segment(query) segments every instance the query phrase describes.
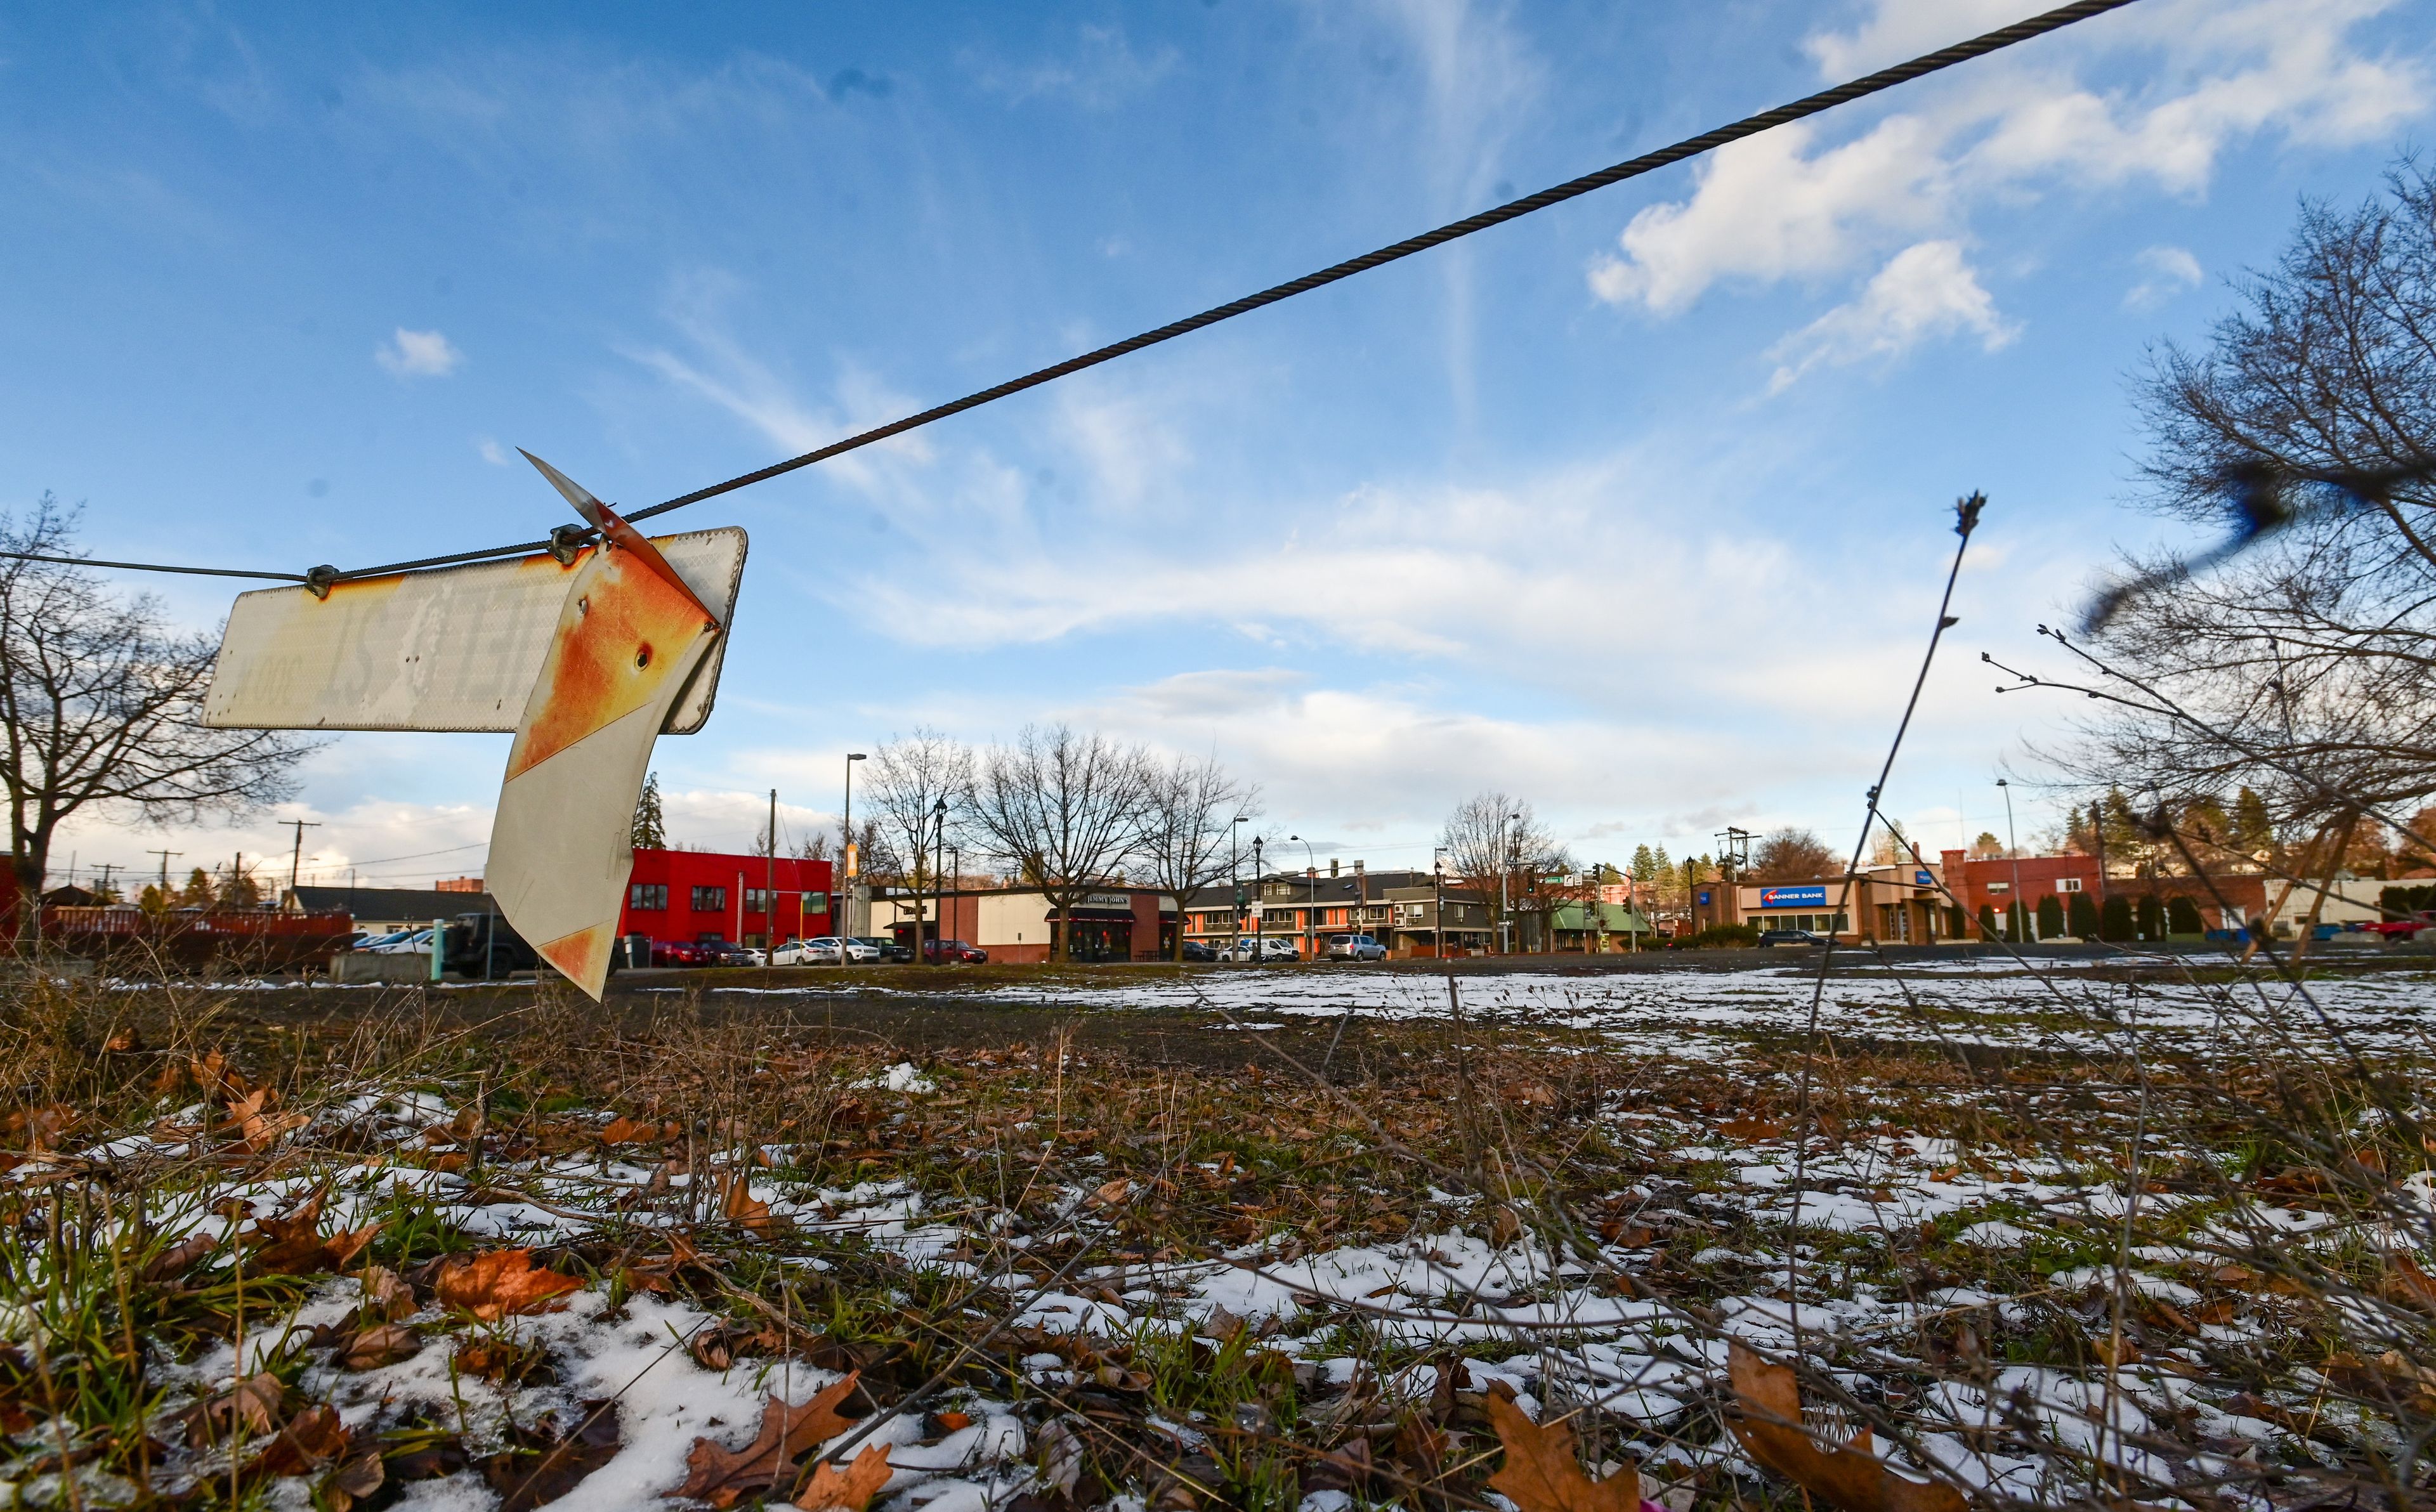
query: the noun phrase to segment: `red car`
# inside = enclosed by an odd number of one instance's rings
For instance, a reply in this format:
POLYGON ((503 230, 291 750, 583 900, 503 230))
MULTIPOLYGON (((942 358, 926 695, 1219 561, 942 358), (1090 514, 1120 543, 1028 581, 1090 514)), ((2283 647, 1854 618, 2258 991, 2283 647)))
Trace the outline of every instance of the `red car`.
POLYGON ((930 964, 986 964, 988 958, 985 951, 960 940, 933 940, 924 942, 924 959, 930 964))

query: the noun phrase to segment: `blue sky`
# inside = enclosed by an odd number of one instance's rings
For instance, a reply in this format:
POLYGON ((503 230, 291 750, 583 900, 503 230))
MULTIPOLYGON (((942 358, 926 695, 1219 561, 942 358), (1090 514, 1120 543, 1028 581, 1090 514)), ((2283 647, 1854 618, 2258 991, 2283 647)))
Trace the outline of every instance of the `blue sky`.
MULTIPOLYGON (((2429 0, 2144 0, 2130 10, 678 516, 747 527, 754 547, 716 717, 656 755, 679 839, 740 845, 774 785, 796 831, 832 817, 842 755, 923 722, 981 742, 1059 718, 1173 750, 1216 750, 1264 789, 1270 826, 1378 865, 1420 862, 1447 808, 1485 786, 1524 795, 1585 860, 1790 822, 1848 841, 1932 616, 1955 495, 1980 487, 1992 505, 1888 808, 1932 842, 1997 824, 1993 777, 2059 710, 1995 695, 1978 652, 2036 660, 2033 625, 2074 601, 2114 545, 2157 537, 2132 498, 2127 377, 2154 340, 2201 336, 2241 269, 2272 257, 2304 194, 2355 200, 2426 125, 2431 92, 2429 0)), ((358 565, 533 537, 566 516, 513 448, 530 447, 614 502, 643 506, 2030 11, 2024 0, 1731 1, 1700 7, 1195 2, 1127 7, 44 7, 0 15, 1 506, 80 500, 95 554, 252 565, 358 565)), ((288 851, 275 818, 310 818, 307 868, 406 880, 478 869, 507 738, 348 736, 312 760, 297 805, 168 838, 96 819, 61 843, 82 863, 288 851)), ((181 620, 211 626, 228 595, 205 580, 147 579, 181 620)))

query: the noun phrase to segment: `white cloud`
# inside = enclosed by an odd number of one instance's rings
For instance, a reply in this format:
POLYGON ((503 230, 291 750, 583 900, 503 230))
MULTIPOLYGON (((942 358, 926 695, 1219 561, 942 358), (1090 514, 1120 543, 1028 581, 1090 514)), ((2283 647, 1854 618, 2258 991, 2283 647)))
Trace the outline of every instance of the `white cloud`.
POLYGON ((505 467, 512 465, 512 459, 495 439, 484 437, 478 439, 477 449, 481 458, 492 465, 505 467))
MULTIPOLYGON (((1782 129, 1712 153, 1688 198, 1643 208, 1587 273, 1598 299, 1662 316, 1681 312, 1718 282, 1814 284, 1856 272, 1899 248, 1936 238, 1966 239, 1975 216, 1992 204, 2018 208, 2058 192, 2133 188, 2188 197, 2202 193, 2227 149, 2263 136, 2328 146, 2377 141, 2427 106, 2427 72, 2419 59, 2362 56, 2350 43, 2351 29, 2395 0, 2154 0, 2006 56, 1972 64, 1970 78, 1915 87, 1902 111, 1840 142, 1814 124, 1782 129), (2082 74, 2120 69, 2128 57, 2142 81, 2127 88, 2084 81, 2082 74)), ((1856 32, 1815 36, 1808 44, 1824 73, 1837 78, 1976 31, 1999 16, 1995 1, 1883 0, 1856 32)))
MULTIPOLYGON (((730 307, 746 292, 734 277, 715 269, 678 279, 663 312, 684 339, 685 353, 657 346, 621 349, 623 355, 732 414, 788 453, 796 455, 915 411, 920 406, 855 364, 844 364, 832 387, 833 406, 809 405, 798 396, 793 381, 752 354, 733 334, 730 307)), ((879 452, 915 465, 931 461, 929 442, 916 433, 895 437, 826 464, 825 471, 869 492, 883 484, 871 460, 879 452)))
POLYGON ((2018 327, 2004 322, 1955 240, 1919 242, 1889 259, 1854 300, 1838 306, 1779 343, 1770 355, 1781 362, 1770 382, 1771 391, 1780 391, 1820 362, 1842 366, 1875 358, 1894 359, 1926 339, 1960 334, 1977 335, 1984 350, 1995 351, 2018 336, 2018 327))
POLYGON ((447 376, 462 364, 463 356, 439 330, 418 332, 400 327, 395 330, 391 343, 375 349, 375 359, 384 370, 400 378, 447 376))
POLYGON ((1067 56, 1021 63, 982 59, 969 53, 964 61, 983 89, 1018 102, 1038 97, 1063 98, 1089 110, 1106 109, 1148 90, 1174 68, 1178 56, 1174 48, 1163 45, 1146 57, 1135 51, 1120 26, 1080 26, 1076 47, 1067 56))
POLYGON ((2184 248, 2161 244, 2143 251, 2134 261, 2148 275, 2127 291, 2123 302, 2126 307, 2137 310, 2151 309, 2201 282, 2204 275, 2197 257, 2184 248))

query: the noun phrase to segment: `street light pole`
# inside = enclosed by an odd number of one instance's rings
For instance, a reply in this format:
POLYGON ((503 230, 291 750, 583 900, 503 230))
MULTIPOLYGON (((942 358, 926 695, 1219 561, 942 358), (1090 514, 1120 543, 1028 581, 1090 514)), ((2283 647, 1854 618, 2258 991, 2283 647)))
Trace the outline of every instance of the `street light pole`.
POLYGON ((2013 814, 2008 779, 1999 777, 1995 784, 2004 792, 2008 820, 2008 845, 2011 865, 2011 901, 2013 928, 2010 932, 2015 935, 2018 944, 2023 936, 2034 936, 2035 930, 2028 918, 2022 895, 2017 842, 2015 838, 2013 814))
POLYGON ((1515 832, 1522 817, 1517 813, 1506 815, 1506 824, 1502 826, 1504 841, 1500 878, 1501 897, 1501 954, 1511 954, 1513 937, 1508 879, 1519 859, 1519 835, 1515 832))
POLYGON ((844 940, 852 935, 854 890, 859 871, 860 854, 854 841, 851 821, 851 791, 854 763, 866 759, 866 753, 848 753, 844 759, 844 796, 839 863, 844 885, 839 899, 844 919, 831 921, 840 938, 839 965, 848 964, 844 940))
POLYGON ((1254 889, 1255 954, 1254 965, 1265 965, 1264 945, 1264 914, 1262 911, 1262 893, 1264 869, 1262 859, 1264 839, 1256 835, 1253 844, 1255 864, 1254 889))
POLYGON ((1434 942, 1434 953, 1441 960, 1447 959, 1446 950, 1443 886, 1444 877, 1442 848, 1434 848, 1433 861, 1434 897, 1432 928, 1434 942))
POLYGON ((1289 840, 1305 843, 1307 856, 1307 898, 1305 919, 1306 948, 1311 959, 1316 960, 1315 926, 1316 897, 1315 860, 1311 843, 1296 835, 1290 835, 1289 840))
MULTIPOLYGON (((940 939, 938 912, 943 897, 940 869, 945 859, 947 806, 943 795, 934 806, 934 815, 932 937, 934 944, 940 939)), ((933 965, 945 964, 942 951, 934 947, 931 952, 933 965)), ((917 956, 921 949, 921 930, 917 903, 916 940, 917 956)), ((1070 936, 1069 952, 1070 959, 1071 947, 1070 936)))

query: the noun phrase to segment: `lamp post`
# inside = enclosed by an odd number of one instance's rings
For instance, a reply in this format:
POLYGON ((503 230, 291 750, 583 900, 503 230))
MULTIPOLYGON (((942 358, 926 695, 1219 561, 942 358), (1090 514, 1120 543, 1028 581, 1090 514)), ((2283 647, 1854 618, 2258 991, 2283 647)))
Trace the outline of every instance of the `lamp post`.
POLYGON ((841 895, 844 918, 833 923, 840 937, 839 965, 845 965, 847 959, 844 939, 852 936, 854 891, 859 874, 860 852, 854 842, 851 822, 851 791, 854 763, 867 759, 864 753, 848 753, 845 757, 844 799, 840 857, 840 867, 844 874, 844 888, 841 895))
POLYGON ((2008 779, 1999 777, 1994 784, 2004 792, 2008 820, 2008 847, 2011 864, 2011 901, 2013 929, 2010 931, 2016 936, 2017 944, 2023 936, 2035 937, 2035 928, 2029 919, 2022 896, 2017 843, 2015 839, 2013 815, 2008 779))
POLYGON ((1262 858, 1264 841, 1257 835, 1253 842, 1255 867, 1254 886, 1256 895, 1254 899, 1255 945, 1254 964, 1264 965, 1264 917, 1259 894, 1262 890, 1264 868, 1262 858))
POLYGON ((1296 835, 1290 835, 1288 840, 1305 843, 1307 856, 1307 899, 1305 920, 1306 949, 1312 959, 1316 960, 1315 926, 1316 894, 1315 859, 1311 843, 1296 835))

